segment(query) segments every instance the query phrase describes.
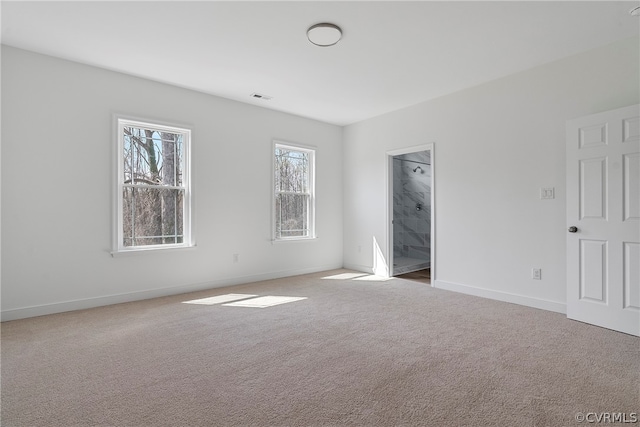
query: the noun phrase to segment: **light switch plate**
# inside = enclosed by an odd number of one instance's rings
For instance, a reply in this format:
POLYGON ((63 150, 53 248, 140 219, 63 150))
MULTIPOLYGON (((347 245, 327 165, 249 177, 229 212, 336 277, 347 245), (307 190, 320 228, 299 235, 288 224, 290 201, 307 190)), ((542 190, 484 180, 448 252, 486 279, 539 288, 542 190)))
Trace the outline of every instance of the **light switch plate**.
POLYGON ((540 188, 540 199, 554 199, 555 197, 555 191, 554 187, 550 187, 548 188, 540 188))

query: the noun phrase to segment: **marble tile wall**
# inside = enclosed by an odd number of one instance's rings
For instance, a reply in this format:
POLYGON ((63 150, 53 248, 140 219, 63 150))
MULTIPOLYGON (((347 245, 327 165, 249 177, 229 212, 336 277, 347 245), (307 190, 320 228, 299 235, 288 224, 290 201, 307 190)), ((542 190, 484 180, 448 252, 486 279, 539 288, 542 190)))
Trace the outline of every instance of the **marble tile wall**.
POLYGON ((430 246, 431 190, 430 186, 431 178, 431 169, 429 152, 413 153, 394 157, 393 177, 394 215, 394 258, 406 257, 419 259, 429 262, 430 246), (416 209, 418 204, 422 206, 420 210, 416 209), (416 167, 420 168, 413 172, 416 167))

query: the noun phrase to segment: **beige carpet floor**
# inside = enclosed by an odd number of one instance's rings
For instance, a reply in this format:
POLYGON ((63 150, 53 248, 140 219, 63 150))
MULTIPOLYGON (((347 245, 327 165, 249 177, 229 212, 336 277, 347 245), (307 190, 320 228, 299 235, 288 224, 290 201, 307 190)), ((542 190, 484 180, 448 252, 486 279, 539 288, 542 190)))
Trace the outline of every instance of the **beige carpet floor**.
POLYGON ((62 426, 577 426, 576 413, 625 413, 627 418, 640 411, 640 340, 635 337, 573 321, 560 314, 444 291, 403 279, 375 281, 340 270, 2 323, 2 427, 62 426), (192 304, 182 302, 231 293, 299 297, 306 299, 265 308, 192 304))

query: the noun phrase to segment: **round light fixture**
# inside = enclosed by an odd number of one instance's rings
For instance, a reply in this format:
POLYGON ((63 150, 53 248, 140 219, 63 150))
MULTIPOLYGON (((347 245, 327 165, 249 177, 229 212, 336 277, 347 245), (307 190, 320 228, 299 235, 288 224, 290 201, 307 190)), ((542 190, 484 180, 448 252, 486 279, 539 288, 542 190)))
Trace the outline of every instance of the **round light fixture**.
POLYGON ((629 11, 630 15, 635 16, 640 16, 640 6, 634 8, 629 11))
POLYGON ((336 25, 328 23, 320 23, 312 26, 307 30, 307 36, 310 42, 317 46, 326 47, 334 45, 342 38, 342 30, 336 25))

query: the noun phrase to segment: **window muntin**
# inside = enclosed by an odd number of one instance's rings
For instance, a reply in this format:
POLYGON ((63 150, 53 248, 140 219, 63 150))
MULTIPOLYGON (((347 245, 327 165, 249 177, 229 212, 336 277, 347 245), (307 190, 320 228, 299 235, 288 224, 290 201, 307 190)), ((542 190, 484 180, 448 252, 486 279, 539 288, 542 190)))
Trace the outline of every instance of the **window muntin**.
POLYGON ((191 246, 190 225, 189 150, 191 130, 118 118, 118 163, 117 242, 116 246, 118 250, 128 250, 191 246))
POLYGON ((314 221, 315 206, 314 193, 314 177, 315 153, 313 149, 275 143, 274 148, 274 240, 301 239, 315 238, 314 221))

